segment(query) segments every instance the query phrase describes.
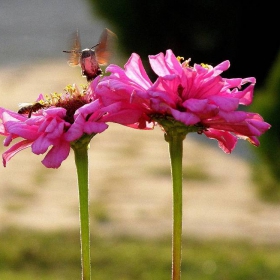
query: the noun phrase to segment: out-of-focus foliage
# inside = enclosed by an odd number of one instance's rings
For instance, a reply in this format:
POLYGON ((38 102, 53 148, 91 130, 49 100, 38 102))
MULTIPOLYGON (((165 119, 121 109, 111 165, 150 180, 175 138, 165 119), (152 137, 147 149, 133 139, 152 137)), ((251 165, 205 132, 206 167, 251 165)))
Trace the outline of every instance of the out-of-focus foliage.
POLYGON ((248 77, 253 76, 257 78, 257 86, 261 85, 271 64, 275 58, 280 44, 280 36, 274 35, 272 30, 279 25, 276 5, 268 2, 260 2, 251 0, 235 1, 213 0, 209 1, 201 0, 183 0, 179 1, 157 0, 142 1, 134 0, 119 0, 115 1, 107 0, 88 0, 92 8, 93 15, 100 15, 114 27, 114 31, 118 36, 122 50, 128 56, 133 52, 138 53, 144 61, 148 55, 159 53, 171 48, 176 56, 182 56, 186 59, 191 58, 192 62, 215 65, 227 59, 231 61, 231 68, 224 74, 228 77, 248 77))
MULTIPOLYGON (((74 280, 81 279, 80 272, 79 232, 70 232, 46 233, 33 231, 9 229, 0 232, 0 280, 35 280, 74 280)), ((278 280, 280 276, 280 247, 276 244, 267 246, 250 242, 229 240, 199 240, 184 238, 182 247, 187 249, 182 251, 182 279, 203 280, 215 280, 219 279, 234 280, 278 280)), ((152 280, 156 279, 165 280, 171 279, 170 272, 171 268, 170 247, 170 238, 158 238, 152 239, 125 237, 102 237, 94 235, 92 239, 92 279, 103 280, 152 280)))
POLYGON ((280 201, 280 48, 279 51, 278 56, 270 72, 262 89, 259 90, 256 95, 253 103, 250 109, 259 113, 263 116, 266 121, 272 125, 271 129, 266 132, 266 133, 260 137, 261 145, 256 151, 260 160, 255 162, 255 171, 254 173, 256 182, 259 187, 260 193, 264 198, 275 201, 280 201))

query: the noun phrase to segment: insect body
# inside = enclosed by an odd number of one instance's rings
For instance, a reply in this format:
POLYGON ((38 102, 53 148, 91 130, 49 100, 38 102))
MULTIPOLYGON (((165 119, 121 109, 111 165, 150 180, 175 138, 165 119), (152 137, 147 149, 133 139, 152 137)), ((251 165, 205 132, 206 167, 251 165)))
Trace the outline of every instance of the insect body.
POLYGON ((34 102, 36 103, 26 103, 20 104, 21 108, 18 111, 19 114, 28 114, 28 118, 30 118, 32 113, 37 111, 45 107, 45 105, 44 105, 39 102, 34 102))
POLYGON ((78 31, 75 33, 73 42, 72 51, 62 51, 70 54, 68 64, 71 66, 76 66, 80 64, 82 71, 82 75, 86 77, 88 82, 92 80, 99 75, 102 74, 102 69, 101 71, 100 65, 106 65, 111 57, 112 53, 112 49, 116 36, 113 32, 106 28, 102 33, 98 44, 89 49, 88 48, 81 50, 81 46, 78 31))

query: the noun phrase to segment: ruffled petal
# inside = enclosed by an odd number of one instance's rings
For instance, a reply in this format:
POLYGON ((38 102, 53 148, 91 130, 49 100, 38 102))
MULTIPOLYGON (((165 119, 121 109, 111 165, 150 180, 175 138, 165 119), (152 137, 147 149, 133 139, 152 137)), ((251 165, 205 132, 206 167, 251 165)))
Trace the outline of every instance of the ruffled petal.
POLYGON ((226 153, 231 153, 234 148, 235 148, 237 141, 237 137, 226 131, 222 131, 214 129, 209 129, 205 131, 202 132, 209 138, 212 139, 216 139, 218 142, 219 147, 226 153))
POLYGON ((48 168, 59 168, 62 162, 63 161, 67 158, 70 152, 70 143, 65 141, 61 141, 51 148, 47 154, 42 161, 43 164, 48 168))
POLYGON ((176 120, 181 122, 185 124, 187 126, 193 125, 198 123, 200 120, 198 116, 192 113, 185 112, 181 112, 177 110, 171 109, 170 110, 172 115, 176 120))
POLYGON ((125 70, 127 77, 128 77, 139 85, 144 89, 148 89, 152 84, 143 66, 143 64, 138 54, 134 53, 133 53, 128 61, 125 66, 125 70))
POLYGON ((26 140, 22 140, 24 141, 19 142, 14 145, 9 149, 3 153, 2 157, 3 161, 3 166, 6 167, 7 162, 17 153, 31 146, 32 142, 33 141, 26 140))

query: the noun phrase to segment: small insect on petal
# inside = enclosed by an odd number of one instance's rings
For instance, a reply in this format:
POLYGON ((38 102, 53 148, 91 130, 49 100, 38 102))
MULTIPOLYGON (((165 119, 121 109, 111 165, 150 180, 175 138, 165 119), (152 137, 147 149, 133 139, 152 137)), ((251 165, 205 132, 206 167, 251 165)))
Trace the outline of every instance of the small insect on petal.
POLYGON ((28 114, 28 118, 30 118, 33 112, 35 112, 45 107, 46 106, 38 102, 34 102, 36 103, 21 103, 20 105, 20 109, 18 111, 19 114, 28 114))

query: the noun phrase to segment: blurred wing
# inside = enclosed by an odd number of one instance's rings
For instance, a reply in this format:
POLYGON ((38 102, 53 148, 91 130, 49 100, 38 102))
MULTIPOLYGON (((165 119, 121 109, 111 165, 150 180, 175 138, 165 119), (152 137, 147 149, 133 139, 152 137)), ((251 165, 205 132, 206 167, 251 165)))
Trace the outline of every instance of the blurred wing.
POLYGON ((109 61, 113 54, 115 48, 114 48, 117 38, 117 37, 113 32, 106 28, 102 33, 98 44, 95 48, 95 56, 96 54, 97 62, 101 65, 106 65, 109 61))
POLYGON ((81 49, 80 39, 78 31, 73 34, 72 45, 71 51, 68 51, 69 55, 70 53, 68 63, 71 66, 76 66, 78 65, 80 61, 81 49))
POLYGON ((18 105, 20 109, 31 105, 34 103, 19 103, 18 105))

